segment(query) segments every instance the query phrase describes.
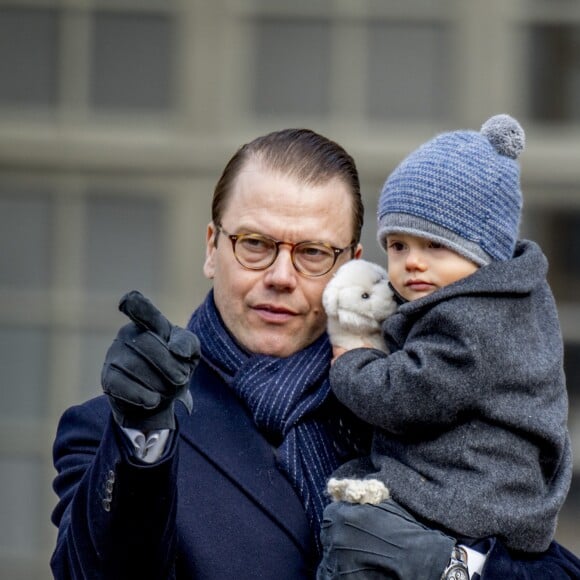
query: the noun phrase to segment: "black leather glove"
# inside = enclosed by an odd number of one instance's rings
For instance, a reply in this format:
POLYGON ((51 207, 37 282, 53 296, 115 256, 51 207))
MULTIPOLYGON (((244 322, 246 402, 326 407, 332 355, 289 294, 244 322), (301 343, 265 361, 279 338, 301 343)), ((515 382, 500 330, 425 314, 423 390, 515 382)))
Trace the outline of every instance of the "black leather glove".
POLYGON ((120 426, 138 429, 145 432, 156 429, 175 429, 174 402, 180 399, 191 413, 192 401, 188 386, 191 376, 199 361, 200 345, 198 338, 188 330, 172 325, 154 305, 138 291, 131 291, 121 298, 119 309, 133 321, 122 327, 106 355, 101 377, 103 390, 108 395, 115 419, 120 426))

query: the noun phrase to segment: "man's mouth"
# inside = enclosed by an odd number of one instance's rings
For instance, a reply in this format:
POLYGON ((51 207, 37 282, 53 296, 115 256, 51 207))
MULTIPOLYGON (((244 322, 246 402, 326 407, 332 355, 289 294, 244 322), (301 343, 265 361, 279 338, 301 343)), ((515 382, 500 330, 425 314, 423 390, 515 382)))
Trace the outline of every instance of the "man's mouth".
POLYGON ((296 316, 295 312, 285 307, 267 304, 260 304, 253 307, 253 309, 258 315, 262 319, 268 322, 277 323, 281 323, 286 322, 296 316))

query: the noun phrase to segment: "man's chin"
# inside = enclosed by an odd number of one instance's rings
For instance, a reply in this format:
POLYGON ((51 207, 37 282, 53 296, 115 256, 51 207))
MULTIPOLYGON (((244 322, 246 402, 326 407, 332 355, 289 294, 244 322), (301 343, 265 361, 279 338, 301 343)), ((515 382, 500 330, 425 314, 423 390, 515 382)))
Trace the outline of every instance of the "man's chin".
POLYGON ((276 334, 266 333, 261 333, 259 339, 255 341, 254 348, 250 349, 253 353, 284 358, 290 356, 303 349, 314 341, 315 338, 302 337, 295 334, 286 334, 281 336, 276 334))

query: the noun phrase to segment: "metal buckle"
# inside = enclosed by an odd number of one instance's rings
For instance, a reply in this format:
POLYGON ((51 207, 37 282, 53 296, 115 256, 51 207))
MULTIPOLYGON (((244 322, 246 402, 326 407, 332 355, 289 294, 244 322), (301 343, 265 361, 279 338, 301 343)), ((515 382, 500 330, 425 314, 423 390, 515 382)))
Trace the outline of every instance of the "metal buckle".
POLYGON ((454 546, 449 562, 442 575, 440 580, 470 580, 467 564, 467 553, 462 547, 454 546))

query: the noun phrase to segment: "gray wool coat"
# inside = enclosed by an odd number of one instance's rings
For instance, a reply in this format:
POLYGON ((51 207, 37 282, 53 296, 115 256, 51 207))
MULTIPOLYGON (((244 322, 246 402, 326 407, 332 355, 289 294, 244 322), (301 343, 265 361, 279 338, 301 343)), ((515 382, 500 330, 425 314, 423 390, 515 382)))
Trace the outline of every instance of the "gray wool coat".
POLYGON ((568 492, 572 473, 572 459, 567 423, 568 402, 563 367, 563 346, 555 302, 546 280, 547 260, 535 242, 519 241, 513 259, 486 265, 470 276, 416 301, 404 303, 382 326, 391 355, 372 349, 354 349, 338 358, 331 369, 331 385, 338 398, 356 414, 376 428, 370 457, 354 460, 340 467, 334 477, 378 477, 389 487, 392 497, 410 511, 455 535, 476 538, 498 536, 509 548, 531 552, 545 551, 554 535, 559 511, 568 492))

